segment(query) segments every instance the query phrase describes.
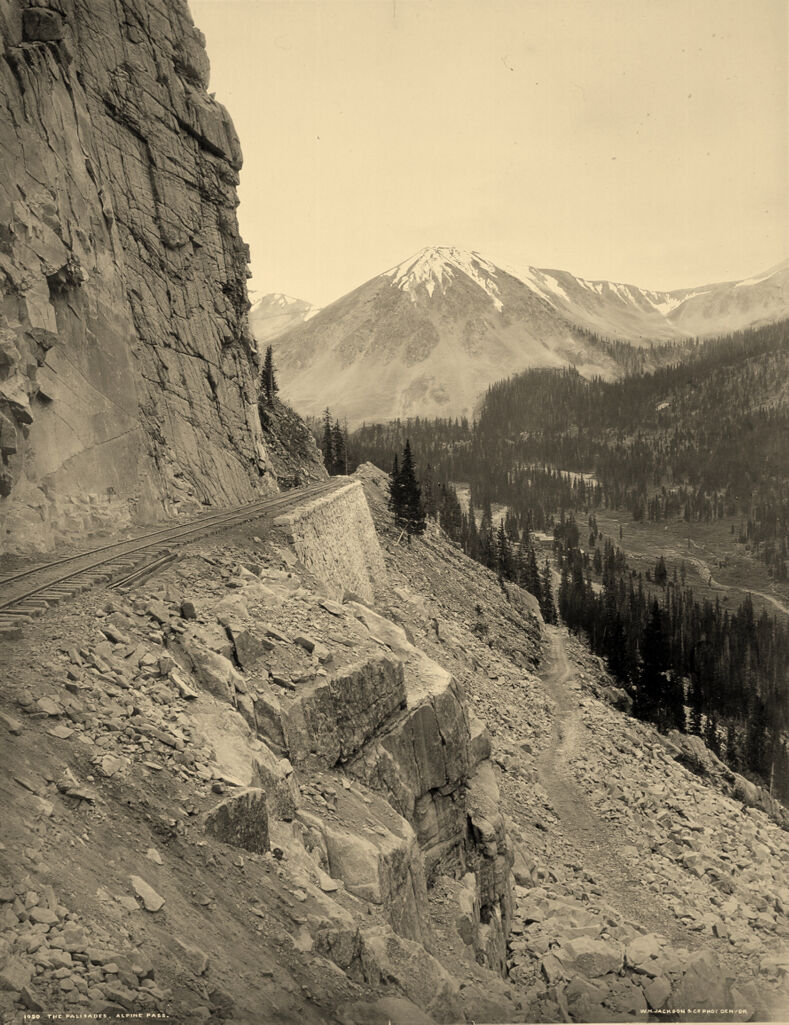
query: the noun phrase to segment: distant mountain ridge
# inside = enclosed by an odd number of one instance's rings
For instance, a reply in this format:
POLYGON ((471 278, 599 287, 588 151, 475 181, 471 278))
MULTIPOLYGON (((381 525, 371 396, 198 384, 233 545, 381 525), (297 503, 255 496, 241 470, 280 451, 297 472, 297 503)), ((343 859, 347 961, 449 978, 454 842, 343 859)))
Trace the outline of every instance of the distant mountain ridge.
POLYGON ((280 293, 267 293, 252 303, 249 313, 250 329, 258 344, 265 344, 271 339, 282 334, 294 326, 305 322, 319 312, 319 308, 306 301, 280 293))
POLYGON ((789 314, 789 260, 785 260, 762 274, 743 280, 718 283, 670 291, 656 291, 628 284, 599 280, 588 280, 565 271, 529 267, 522 271, 505 267, 538 292, 558 310, 567 314, 573 322, 609 336, 617 336, 633 342, 712 335, 775 322, 789 314))
POLYGON ((585 376, 618 377, 622 372, 609 353, 586 332, 638 344, 716 334, 756 324, 769 323, 789 315, 789 260, 752 279, 667 292, 642 289, 632 285, 583 279, 565 271, 499 266, 477 253, 452 247, 428 247, 317 312, 311 307, 308 317, 298 313, 282 334, 260 335, 251 317, 251 327, 258 341, 274 341, 282 393, 303 414, 316 415, 327 406, 352 423, 412 416, 470 416, 486 386, 528 367, 555 367, 572 364, 585 376))

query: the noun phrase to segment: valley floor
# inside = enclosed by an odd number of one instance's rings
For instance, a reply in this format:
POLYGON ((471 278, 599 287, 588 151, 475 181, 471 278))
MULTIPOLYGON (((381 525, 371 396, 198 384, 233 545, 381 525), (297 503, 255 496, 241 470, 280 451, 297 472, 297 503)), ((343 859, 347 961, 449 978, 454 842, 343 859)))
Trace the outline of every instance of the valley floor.
POLYGON ((747 594, 751 593, 757 613, 763 607, 771 616, 778 612, 789 616, 789 582, 776 583, 772 580, 763 561, 757 559, 742 545, 735 541, 731 530, 739 531, 741 524, 740 518, 732 517, 706 523, 687 523, 678 519, 654 522, 635 522, 624 510, 600 510, 595 513, 600 530, 626 553, 629 565, 637 571, 653 570, 656 561, 662 553, 671 572, 685 564, 687 573, 686 581, 698 599, 720 600, 733 609, 740 605, 747 594), (620 526, 624 536, 619 537, 620 526))

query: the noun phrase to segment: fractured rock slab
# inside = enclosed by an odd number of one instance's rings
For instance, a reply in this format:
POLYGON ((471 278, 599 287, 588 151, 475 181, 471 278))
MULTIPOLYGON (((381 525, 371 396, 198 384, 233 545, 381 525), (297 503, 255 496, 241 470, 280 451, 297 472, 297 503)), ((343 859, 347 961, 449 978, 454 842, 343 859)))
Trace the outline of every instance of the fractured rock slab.
POLYGON ((352 789, 338 792, 331 817, 323 817, 301 808, 297 813, 300 821, 320 834, 326 853, 330 876, 343 881, 346 889, 357 897, 383 907, 394 930, 400 935, 429 945, 431 937, 427 903, 427 893, 422 856, 412 827, 380 796, 364 793, 358 784, 352 784, 352 789))
POLYGON ((266 802, 266 794, 263 789, 250 787, 228 797, 207 813, 204 820, 206 832, 223 842, 259 854, 265 853, 269 848, 268 812, 266 802))
POLYGON ((405 705, 406 695, 402 665, 391 658, 382 657, 345 668, 329 678, 319 678, 299 688, 296 698, 282 710, 282 730, 294 765, 309 762, 330 767, 355 755, 362 747, 391 716, 405 705))

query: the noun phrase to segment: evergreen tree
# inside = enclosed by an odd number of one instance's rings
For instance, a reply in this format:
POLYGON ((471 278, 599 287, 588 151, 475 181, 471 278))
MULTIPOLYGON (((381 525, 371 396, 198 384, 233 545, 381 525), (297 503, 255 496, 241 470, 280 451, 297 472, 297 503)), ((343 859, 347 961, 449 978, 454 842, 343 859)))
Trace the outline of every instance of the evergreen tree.
POLYGON ((717 755, 720 755, 722 749, 718 732, 718 725, 715 716, 711 714, 707 716, 704 740, 708 748, 717 755))
POLYGON ((727 727, 726 733, 725 754, 725 759, 728 765, 735 771, 741 769, 741 757, 736 728, 734 723, 730 722, 727 727))
POLYGON ((536 559, 536 555, 532 539, 528 534, 524 533, 521 542, 521 549, 522 571, 523 575, 522 586, 536 598, 538 603, 542 604, 542 584, 536 559))
POLYGON ((262 381, 266 404, 273 405, 275 396, 279 389, 276 380, 273 358, 273 349, 270 344, 266 350, 262 375, 262 381))
POLYGON ((334 475, 340 475, 347 474, 347 454, 346 439, 338 419, 331 430, 332 456, 332 468, 331 473, 334 475))
POLYGON ((493 530, 491 504, 488 498, 483 507, 483 514, 481 519, 478 533, 479 551, 479 561, 488 568, 495 569, 496 563, 496 548, 493 530))
POLYGON ((506 580, 514 580, 514 562, 509 539, 506 532, 503 520, 500 520, 499 526, 496 537, 496 568, 499 578, 506 580))
POLYGON ((669 654, 664 634, 661 613, 657 600, 653 599, 650 609, 649 618, 644 629, 640 646, 642 662, 637 685, 637 693, 634 708, 638 717, 648 721, 656 722, 661 715, 661 702, 665 685, 665 674, 669 665, 669 654))
POLYGON ((455 541, 462 540, 462 535, 464 523, 464 518, 455 488, 448 483, 440 487, 438 505, 438 517, 441 527, 450 538, 455 541))
POLYGON ((402 518, 409 535, 420 535, 424 532, 426 525, 425 511, 422 501, 421 489, 416 477, 412 455, 410 441, 406 440, 400 472, 402 483, 402 518))
POLYGON ((325 468, 329 474, 332 474, 334 465, 334 441, 331 416, 328 406, 324 411, 323 424, 323 434, 322 449, 325 468))
POLYGON ((684 699, 681 686, 670 669, 670 652, 664 628, 663 617, 657 599, 653 599, 648 620, 643 633, 641 645, 642 664, 637 686, 637 696, 634 709, 638 717, 653 722, 663 731, 674 728, 684 731, 684 699))
POLYGON ((546 558, 542 576, 542 581, 540 606, 544 621, 549 624, 557 624, 557 617, 552 590, 551 569, 548 561, 546 558))
POLYGON ((464 543, 464 549, 471 558, 478 562, 482 562, 479 535, 473 503, 472 496, 469 495, 468 511, 466 519, 466 537, 464 543))
POLYGON ((422 534, 426 526, 426 521, 420 486, 416 478, 410 443, 407 439, 399 467, 396 455, 391 477, 389 506, 393 513, 396 525, 407 531, 410 540, 411 536, 422 534))

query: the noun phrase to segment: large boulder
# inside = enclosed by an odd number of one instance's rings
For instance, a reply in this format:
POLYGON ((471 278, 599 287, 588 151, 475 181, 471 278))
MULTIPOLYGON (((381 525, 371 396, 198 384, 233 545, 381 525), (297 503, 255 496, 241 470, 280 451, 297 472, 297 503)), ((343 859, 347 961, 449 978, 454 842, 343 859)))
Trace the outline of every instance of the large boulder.
POLYGON ((310 683, 301 685, 295 697, 282 709, 282 728, 291 761, 296 765, 309 763, 315 766, 331 767, 354 756, 407 701, 402 664, 392 658, 382 657, 348 667, 327 678, 317 678, 310 683))
POLYGON ((428 879, 438 874, 459 877, 471 870, 477 881, 474 905, 481 917, 471 929, 474 945, 482 961, 503 972, 506 958, 506 937, 511 919, 510 868, 512 858, 498 805, 499 793, 491 760, 479 757, 487 751, 489 743, 480 724, 475 722, 473 734, 459 686, 449 672, 415 649, 404 667, 409 705, 380 735, 370 741, 345 768, 350 775, 385 794, 391 805, 413 826, 422 852, 428 879))
POLYGON ((462 999, 457 983, 443 966, 418 943, 404 939, 384 925, 361 931, 362 945, 361 957, 363 976, 368 983, 377 987, 383 984, 395 987, 399 992, 428 1013, 433 1020, 439 1023, 465 1022, 462 999))
POLYGON ((383 798, 366 792, 357 783, 348 791, 339 788, 331 819, 300 809, 297 819, 321 835, 329 876, 343 881, 347 890, 359 898, 382 907, 392 927, 399 935, 430 945, 431 933, 427 902, 427 892, 422 858, 413 829, 383 798))
POLYGON ((420 657, 411 659, 406 667, 407 707, 383 734, 373 739, 345 768, 350 774, 385 792, 393 806, 414 825, 422 847, 427 855, 434 846, 444 847, 454 833, 454 843, 465 834, 465 812, 459 808, 450 808, 454 803, 451 796, 468 776, 470 732, 468 720, 460 691, 451 674, 420 653, 420 657))
POLYGON ((269 850, 268 814, 265 791, 259 788, 246 788, 239 793, 233 794, 221 802, 205 815, 204 823, 206 832, 223 842, 255 853, 262 854, 269 850))
POLYGON ((666 738, 670 750, 676 760, 696 774, 705 778, 715 779, 720 778, 729 782, 733 781, 734 775, 730 769, 705 745, 703 740, 698 736, 678 733, 679 731, 674 730, 669 732, 666 738))
POLYGON ((269 816, 285 821, 293 821, 301 801, 301 794, 292 765, 287 759, 277 757, 266 745, 262 745, 260 752, 254 761, 254 771, 258 784, 266 791, 269 816))
POLYGON ((364 624, 371 636, 376 642, 391 649, 397 655, 406 659, 414 654, 417 650, 409 640, 403 628, 377 613, 364 604, 354 601, 347 601, 344 607, 353 613, 356 618, 364 624))
POLYGON ((669 1004, 674 1007, 693 1008, 708 1010, 724 1008, 733 1006, 728 980, 722 971, 716 956, 707 948, 690 954, 685 962, 685 971, 680 980, 673 988, 669 1004))
POLYGON ((237 688, 245 691, 243 679, 226 655, 207 647, 204 642, 195 637, 183 639, 182 645, 190 661, 194 675, 204 689, 219 699, 235 705, 237 688))

